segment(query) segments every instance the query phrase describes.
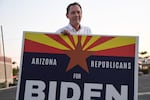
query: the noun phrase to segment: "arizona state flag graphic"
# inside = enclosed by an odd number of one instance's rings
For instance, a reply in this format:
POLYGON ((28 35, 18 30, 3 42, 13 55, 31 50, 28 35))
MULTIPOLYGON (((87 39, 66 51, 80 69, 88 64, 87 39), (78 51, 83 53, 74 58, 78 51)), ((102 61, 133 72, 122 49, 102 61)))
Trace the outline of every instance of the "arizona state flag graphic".
POLYGON ((59 34, 46 33, 36 32, 24 32, 22 56, 22 63, 20 77, 18 92, 17 100, 136 100, 137 98, 137 52, 137 37, 129 36, 100 36, 72 35, 66 36, 59 34))

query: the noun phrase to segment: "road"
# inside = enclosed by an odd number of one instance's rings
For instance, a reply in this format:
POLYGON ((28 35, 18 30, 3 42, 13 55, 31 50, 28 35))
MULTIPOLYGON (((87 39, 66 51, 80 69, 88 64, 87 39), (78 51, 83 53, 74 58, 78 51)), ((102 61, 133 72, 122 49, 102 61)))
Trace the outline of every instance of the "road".
MULTIPOLYGON (((139 76, 138 84, 138 88, 139 94, 138 92, 139 96, 138 94, 138 100, 150 100, 150 74, 146 75, 143 75, 139 76)), ((12 87, 8 89, 4 89, 0 90, 0 100, 15 100, 16 96, 16 90, 17 88, 16 87, 12 87)))
POLYGON ((143 75, 139 76, 138 81, 138 92, 139 90, 138 100, 150 100, 150 74, 146 74, 148 75, 143 75))
POLYGON ((12 87, 8 89, 1 89, 0 92, 0 100, 15 100, 16 96, 16 89, 18 88, 14 87, 12 87))

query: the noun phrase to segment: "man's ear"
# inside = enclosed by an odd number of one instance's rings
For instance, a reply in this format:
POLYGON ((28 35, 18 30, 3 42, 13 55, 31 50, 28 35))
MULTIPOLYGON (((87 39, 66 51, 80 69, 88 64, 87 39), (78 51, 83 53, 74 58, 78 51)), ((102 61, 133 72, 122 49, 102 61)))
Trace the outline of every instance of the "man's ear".
POLYGON ((66 14, 67 19, 68 18, 68 14, 66 14))

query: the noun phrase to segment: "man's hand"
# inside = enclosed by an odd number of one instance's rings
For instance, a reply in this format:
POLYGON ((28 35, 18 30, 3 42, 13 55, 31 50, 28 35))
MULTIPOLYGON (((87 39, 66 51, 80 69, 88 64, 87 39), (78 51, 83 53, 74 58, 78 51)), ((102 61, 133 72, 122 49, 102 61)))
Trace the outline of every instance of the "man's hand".
POLYGON ((61 32, 61 34, 69 36, 70 35, 72 34, 67 30, 65 30, 61 32))

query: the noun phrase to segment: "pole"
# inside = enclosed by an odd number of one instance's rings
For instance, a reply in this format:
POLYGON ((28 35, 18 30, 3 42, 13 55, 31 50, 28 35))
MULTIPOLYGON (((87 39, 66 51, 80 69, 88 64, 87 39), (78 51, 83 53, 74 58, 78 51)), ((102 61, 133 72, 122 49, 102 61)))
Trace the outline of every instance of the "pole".
POLYGON ((4 42, 3 31, 2 24, 1 26, 1 34, 2 42, 2 46, 3 50, 2 48, 3 53, 3 57, 4 67, 5 79, 5 87, 7 88, 8 87, 7 76, 6 61, 5 58, 5 51, 4 42))

